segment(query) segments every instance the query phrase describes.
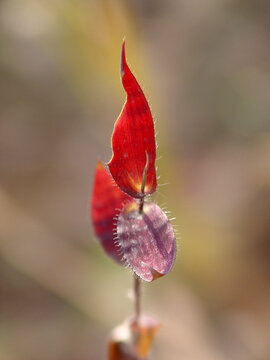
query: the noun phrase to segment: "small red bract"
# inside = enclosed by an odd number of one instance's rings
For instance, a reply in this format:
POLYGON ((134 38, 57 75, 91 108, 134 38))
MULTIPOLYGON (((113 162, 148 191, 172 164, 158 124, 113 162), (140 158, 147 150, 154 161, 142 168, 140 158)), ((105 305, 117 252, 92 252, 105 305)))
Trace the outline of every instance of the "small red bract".
POLYGON ((105 170, 105 169, 100 161, 97 162, 95 177, 91 202, 91 212, 92 220, 95 232, 101 243, 104 249, 110 257, 120 264, 122 264, 122 255, 119 248, 115 243, 114 238, 114 229, 116 232, 116 218, 119 214, 124 204, 134 200, 120 189, 115 183, 109 172, 105 170))
POLYGON ((123 86, 127 94, 127 98, 121 113, 115 124, 112 139, 113 156, 108 164, 111 174, 120 188, 131 196, 136 198, 140 198, 155 191, 157 185, 156 180, 155 166, 156 150, 153 120, 149 106, 141 88, 127 65, 125 55, 125 42, 123 42, 121 60, 121 76, 123 86), (148 156, 148 168, 146 178, 145 186, 142 190, 143 175, 147 160, 148 156))

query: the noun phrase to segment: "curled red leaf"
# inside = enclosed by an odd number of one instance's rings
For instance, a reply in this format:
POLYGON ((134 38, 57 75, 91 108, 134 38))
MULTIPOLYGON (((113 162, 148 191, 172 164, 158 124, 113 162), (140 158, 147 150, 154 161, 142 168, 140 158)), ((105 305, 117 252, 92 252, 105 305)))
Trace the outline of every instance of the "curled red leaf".
POLYGON ((125 203, 135 200, 119 189, 112 178, 109 172, 105 170, 100 160, 97 164, 91 201, 91 215, 95 233, 107 254, 117 262, 122 264, 122 255, 120 254, 119 247, 115 244, 114 237, 114 232, 116 229, 116 218, 125 203))
POLYGON ((129 68, 126 62, 125 51, 125 40, 122 45, 121 64, 121 73, 122 83, 127 95, 127 98, 121 113, 115 124, 112 139, 113 156, 108 164, 111 174, 120 188, 131 196, 136 198, 140 198, 155 191, 157 185, 156 180, 155 166, 156 150, 153 120, 149 106, 141 88, 129 68), (147 161, 148 156, 148 166, 144 189, 142 185, 144 171, 147 161))
POLYGON ((138 204, 134 202, 125 206, 118 217, 117 228, 117 239, 126 262, 133 270, 136 274, 144 280, 150 282, 168 273, 171 269, 174 263, 176 254, 176 241, 173 228, 167 217, 158 205, 150 202, 144 204, 142 213, 140 213, 138 204))

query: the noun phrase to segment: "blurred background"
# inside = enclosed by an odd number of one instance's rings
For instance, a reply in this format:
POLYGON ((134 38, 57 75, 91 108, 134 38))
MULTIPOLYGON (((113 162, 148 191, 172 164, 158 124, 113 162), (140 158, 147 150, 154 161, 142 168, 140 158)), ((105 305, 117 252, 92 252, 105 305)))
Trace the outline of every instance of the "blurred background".
POLYGON ((94 237, 89 218, 89 202, 96 161, 99 157, 106 162, 111 158, 110 139, 114 122, 123 106, 125 95, 120 82, 120 53, 122 40, 125 35, 127 58, 150 103, 156 122, 158 149, 158 174, 161 178, 157 193, 152 197, 158 204, 171 210, 180 233, 176 265, 171 273, 151 284, 144 284, 143 310, 158 317, 163 324, 152 351, 152 359, 270 360, 270 68, 270 2, 266 0, 204 0, 37 0, 0 0, 0 315, 0 359, 8 360, 105 360, 107 340, 111 329, 133 313, 133 306, 127 294, 132 284, 131 272, 116 265, 107 257, 94 237))

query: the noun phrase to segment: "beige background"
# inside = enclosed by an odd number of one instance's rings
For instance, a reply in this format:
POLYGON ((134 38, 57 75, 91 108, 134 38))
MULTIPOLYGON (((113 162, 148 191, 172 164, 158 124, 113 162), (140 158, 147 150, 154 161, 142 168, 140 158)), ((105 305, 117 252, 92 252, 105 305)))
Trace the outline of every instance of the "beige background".
POLYGON ((119 76, 121 42, 125 35, 127 58, 151 105, 156 122, 158 149, 158 171, 161 186, 153 197, 160 205, 172 211, 173 221, 180 233, 176 265, 171 273, 152 284, 144 284, 143 304, 145 312, 158 316, 163 325, 153 348, 152 359, 187 360, 269 360, 270 306, 269 269, 270 249, 270 100, 270 3, 266 0, 205 0, 146 0, 0 0, 0 302, 0 358, 4 360, 105 360, 107 338, 110 330, 132 313, 132 304, 127 295, 132 281, 131 272, 116 265, 104 254, 94 236, 89 219, 89 201, 96 159, 107 161, 111 158, 110 139, 114 122, 121 110, 125 96, 119 76))

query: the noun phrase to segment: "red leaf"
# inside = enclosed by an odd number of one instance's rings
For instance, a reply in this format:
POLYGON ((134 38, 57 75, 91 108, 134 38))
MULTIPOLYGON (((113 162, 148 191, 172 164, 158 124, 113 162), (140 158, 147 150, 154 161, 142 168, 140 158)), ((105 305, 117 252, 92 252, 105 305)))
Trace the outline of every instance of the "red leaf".
POLYGON ((146 99, 138 83, 127 65, 125 55, 125 40, 122 45, 121 64, 121 74, 123 86, 127 94, 127 98, 121 113, 115 124, 112 139, 113 156, 108 164, 111 174, 120 188, 131 196, 136 198, 140 198, 147 194, 153 193, 156 188, 156 179, 155 166, 156 150, 154 134, 154 125, 150 109, 146 99), (149 162, 146 177, 146 181, 144 189, 142 191, 143 175, 147 160, 147 154, 149 162))
POLYGON ((122 209, 123 205, 130 201, 135 201, 129 196, 120 190, 115 183, 109 172, 105 170, 105 169, 100 161, 97 163, 91 203, 91 212, 92 220, 95 232, 107 254, 117 262, 122 264, 122 254, 120 254, 119 247, 115 244, 114 237, 114 230, 116 230, 116 222, 115 217, 120 214, 120 209, 122 209))
POLYGON ((173 228, 167 217, 158 205, 151 203, 145 203, 141 214, 139 211, 139 205, 134 202, 125 206, 118 217, 117 228, 117 238, 125 261, 139 277, 146 281, 152 281, 168 273, 171 269, 174 263, 176 254, 176 242, 173 228))

